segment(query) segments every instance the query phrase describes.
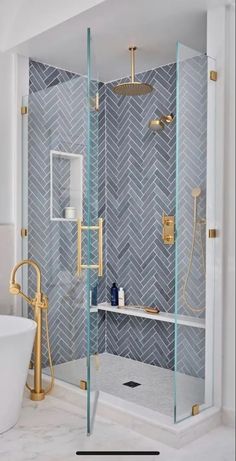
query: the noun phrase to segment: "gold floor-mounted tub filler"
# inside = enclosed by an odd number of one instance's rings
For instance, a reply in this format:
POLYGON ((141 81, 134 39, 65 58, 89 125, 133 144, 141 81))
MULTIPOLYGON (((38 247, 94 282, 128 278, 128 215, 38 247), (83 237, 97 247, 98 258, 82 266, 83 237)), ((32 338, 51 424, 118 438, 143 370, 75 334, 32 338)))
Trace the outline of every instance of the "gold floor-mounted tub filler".
POLYGON ((10 293, 14 295, 19 295, 34 309, 34 319, 37 324, 36 336, 34 346, 34 363, 33 367, 34 371, 34 389, 30 388, 27 383, 26 385, 30 392, 30 396, 32 400, 37 401, 43 400, 46 394, 53 388, 54 380, 54 376, 51 356, 49 339, 48 320, 47 314, 48 308, 48 298, 43 293, 41 289, 41 271, 37 263, 32 260, 23 260, 16 264, 11 273, 9 288, 10 293), (34 298, 29 298, 26 294, 22 292, 21 287, 16 281, 16 273, 18 269, 25 265, 30 265, 36 270, 37 282, 36 292, 34 298), (45 321, 49 363, 51 374, 51 382, 47 389, 42 389, 42 311, 45 311, 45 321))

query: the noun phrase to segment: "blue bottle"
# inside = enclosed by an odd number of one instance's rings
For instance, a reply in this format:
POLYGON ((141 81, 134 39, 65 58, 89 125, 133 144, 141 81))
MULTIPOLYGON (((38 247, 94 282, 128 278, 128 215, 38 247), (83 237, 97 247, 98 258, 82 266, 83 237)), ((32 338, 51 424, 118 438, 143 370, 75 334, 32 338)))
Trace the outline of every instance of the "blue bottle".
POLYGON ((116 284, 117 283, 113 283, 113 284, 111 288, 111 306, 118 306, 118 288, 116 284))
POLYGON ((97 306, 97 285, 95 285, 92 290, 92 296, 91 294, 92 302, 92 306, 97 306))

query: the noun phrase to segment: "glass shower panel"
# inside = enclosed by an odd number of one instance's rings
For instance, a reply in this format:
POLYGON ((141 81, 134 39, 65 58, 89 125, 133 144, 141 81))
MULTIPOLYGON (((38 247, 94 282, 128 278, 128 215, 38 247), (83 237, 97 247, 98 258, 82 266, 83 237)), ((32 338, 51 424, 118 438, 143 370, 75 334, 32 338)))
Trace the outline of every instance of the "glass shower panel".
POLYGON ((175 376, 174 403, 175 423, 195 414, 212 404, 212 355, 213 351, 212 342, 212 319, 214 304, 213 291, 214 279, 214 271, 209 263, 214 257, 214 242, 208 238, 208 229, 214 222, 214 150, 213 146, 214 124, 214 96, 210 87, 209 70, 210 63, 207 56, 178 43, 177 48, 177 96, 176 119, 177 124, 176 177, 176 231, 175 276, 176 280, 175 297, 175 376))
MULTIPOLYGON (((49 307, 48 311, 51 351, 55 378, 80 387, 81 380, 87 380, 87 310, 86 312, 87 300, 86 271, 78 277, 78 219, 83 219, 87 212, 86 168, 87 162, 87 77, 64 73, 61 75, 66 81, 37 91, 31 90, 30 94, 23 102, 28 108, 28 114, 23 116, 23 203, 22 224, 28 231, 28 236, 23 238, 22 245, 23 258, 35 260, 41 266, 43 291, 49 298, 49 307)), ((24 287, 31 297, 35 294, 35 275, 30 269, 24 275, 24 287)), ((43 372, 50 375, 45 327, 43 328, 43 372)), ((86 240, 83 249, 86 257, 86 240)), ((27 315, 32 316, 31 307, 27 315)))

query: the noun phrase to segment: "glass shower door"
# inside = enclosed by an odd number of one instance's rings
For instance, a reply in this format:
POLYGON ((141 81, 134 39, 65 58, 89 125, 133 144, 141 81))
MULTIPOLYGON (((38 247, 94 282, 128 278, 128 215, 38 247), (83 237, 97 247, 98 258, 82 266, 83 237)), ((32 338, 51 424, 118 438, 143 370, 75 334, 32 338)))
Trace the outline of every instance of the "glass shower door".
MULTIPOLYGON (((22 187, 22 228, 26 230, 22 237, 22 258, 36 260, 42 271, 42 290, 49 298, 48 321, 51 353, 55 378, 82 388, 87 388, 83 395, 87 400, 87 433, 91 431, 96 399, 95 375, 99 366, 98 348, 97 307, 91 308, 91 291, 96 292, 98 275, 102 275, 102 220, 98 218, 98 84, 92 76, 91 39, 89 29, 87 35, 87 54, 88 72, 86 76, 80 76, 39 63, 30 63, 30 94, 22 100, 26 109, 22 119, 22 130, 23 138, 22 161, 23 180, 22 187)), ((35 275, 30 268, 24 267, 23 274, 23 290, 33 297, 35 288, 35 275)), ((43 373, 50 375, 47 346, 47 334, 43 324, 42 361, 43 373)), ((24 304, 24 315, 33 317, 33 311, 24 304)))
POLYGON ((215 62, 207 56, 178 43, 177 48, 177 91, 176 116, 177 128, 176 139, 177 143, 176 156, 176 230, 175 275, 175 362, 174 407, 175 423, 192 415, 196 415, 205 408, 212 405, 213 381, 213 334, 214 288, 214 239, 209 238, 209 229, 215 228, 214 213, 215 206, 214 143, 214 100, 215 82, 210 79, 210 70, 215 70, 215 62))

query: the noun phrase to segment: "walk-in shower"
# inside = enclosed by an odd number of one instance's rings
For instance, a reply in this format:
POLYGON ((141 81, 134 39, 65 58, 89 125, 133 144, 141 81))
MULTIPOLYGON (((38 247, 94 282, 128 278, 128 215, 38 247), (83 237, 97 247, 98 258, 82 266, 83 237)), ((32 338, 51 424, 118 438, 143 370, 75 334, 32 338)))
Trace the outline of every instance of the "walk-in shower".
MULTIPOLYGON (((132 97, 114 93, 114 89, 129 82, 129 76, 118 80, 107 83, 98 81, 94 67, 94 47, 88 30, 87 43, 87 71, 85 77, 30 60, 29 95, 24 98, 23 105, 28 107, 28 113, 22 116, 24 141, 23 150, 23 182, 24 204, 22 227, 28 229, 27 237, 22 238, 22 258, 36 260, 42 269, 42 285, 49 298, 49 326, 55 378, 74 385, 87 400, 87 430, 90 434, 97 406, 105 395, 114 406, 163 423, 173 425, 213 405, 212 337, 214 301, 211 289, 215 273, 208 267, 214 253, 214 241, 208 238, 208 228, 214 226, 214 179, 212 175, 214 160, 209 147, 214 131, 214 112, 210 105, 214 83, 209 80, 209 67, 214 67, 214 60, 178 43, 175 63, 142 72, 132 84, 143 81, 153 90, 147 94, 132 92, 132 97), (125 289, 126 307, 115 308, 110 305, 110 288, 114 281, 125 289), (162 214, 173 217, 175 227, 174 240, 162 240, 162 214), (165 128, 156 134, 149 127, 149 120, 164 122, 165 128), (93 110, 98 93, 100 101, 99 110, 93 110), (145 307, 158 308, 159 313, 144 311, 145 307), (93 293, 97 293, 97 299, 92 306, 93 293), (65 213, 73 208, 71 216, 65 213)), ((23 287, 30 294, 34 286, 34 275, 30 269, 24 274, 23 287)), ((44 373, 49 373, 46 348, 42 348, 44 373)))

